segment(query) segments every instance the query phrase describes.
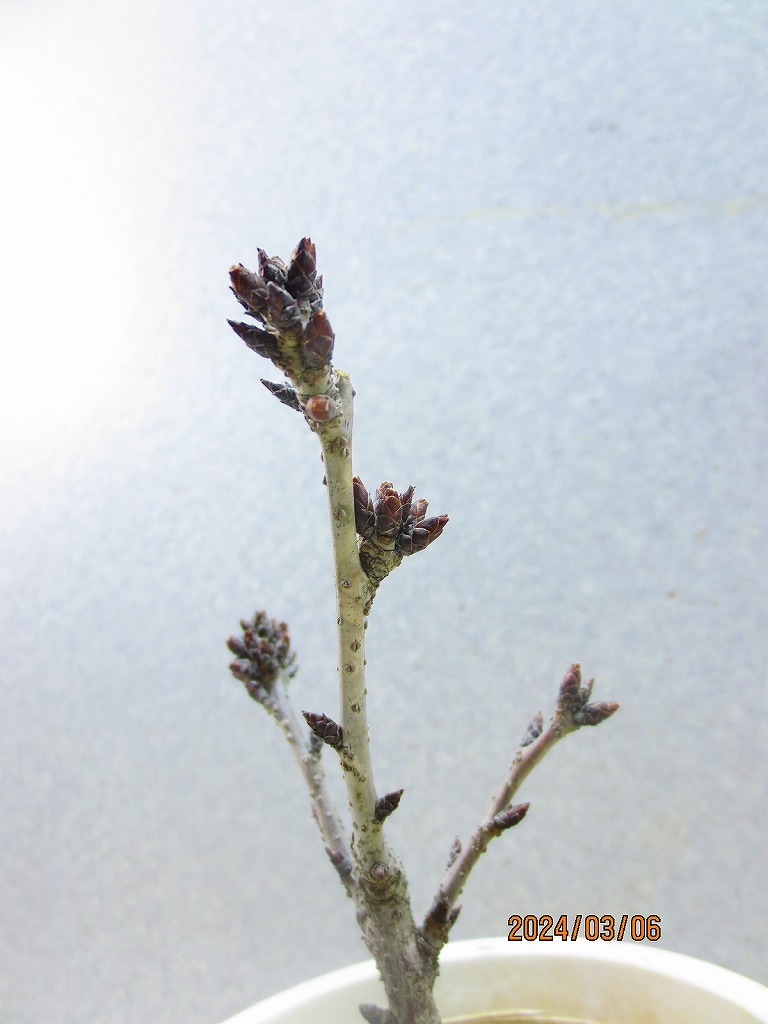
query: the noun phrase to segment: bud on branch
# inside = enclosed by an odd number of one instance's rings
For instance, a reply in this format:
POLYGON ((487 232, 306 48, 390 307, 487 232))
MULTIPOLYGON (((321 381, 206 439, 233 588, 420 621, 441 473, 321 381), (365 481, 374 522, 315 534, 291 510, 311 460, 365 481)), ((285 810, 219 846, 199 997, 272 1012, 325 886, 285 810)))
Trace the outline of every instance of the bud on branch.
POLYGON ((619 707, 617 702, 604 702, 588 703, 593 687, 594 679, 590 680, 583 686, 580 664, 572 664, 566 673, 560 687, 557 708, 558 713, 564 716, 576 728, 586 725, 595 726, 611 717, 619 707))
POLYGON ((400 495, 389 481, 384 481, 377 490, 375 503, 359 477, 355 477, 353 483, 356 527, 358 532, 364 539, 372 541, 385 549, 395 549, 399 554, 408 555, 424 549, 441 535, 449 517, 445 514, 427 519, 425 517, 428 506, 426 499, 412 500, 415 487, 411 486, 400 495))
POLYGON ((313 733, 317 736, 324 742, 335 749, 340 749, 343 745, 343 732, 341 726, 324 714, 319 714, 311 712, 303 711, 303 715, 313 733))
POLYGON ((375 816, 378 821, 384 821, 398 806, 404 791, 405 790, 401 789, 396 791, 393 791, 378 799, 375 806, 375 816))
POLYGON ((504 831, 515 826, 521 822, 526 815, 530 805, 529 803, 524 803, 512 806, 497 814, 491 820, 490 825, 493 831, 499 834, 504 831))
POLYGON ((295 653, 291 651, 291 643, 287 623, 268 618, 265 611, 256 611, 250 620, 241 620, 242 637, 232 636, 227 640, 227 645, 236 658, 229 666, 233 675, 245 685, 249 693, 255 700, 260 701, 271 691, 280 671, 289 679, 295 674, 295 653))

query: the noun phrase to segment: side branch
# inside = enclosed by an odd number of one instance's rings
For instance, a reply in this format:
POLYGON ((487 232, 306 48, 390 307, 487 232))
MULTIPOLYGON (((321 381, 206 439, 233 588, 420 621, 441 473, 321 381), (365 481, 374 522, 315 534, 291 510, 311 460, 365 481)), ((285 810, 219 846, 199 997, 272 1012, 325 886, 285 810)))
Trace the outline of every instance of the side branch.
POLYGON ((536 716, 529 725, 526 735, 517 750, 503 784, 493 799, 485 815, 462 850, 459 843, 454 846, 450 862, 421 931, 432 945, 442 946, 447 940, 448 928, 457 915, 457 908, 450 914, 466 883, 471 871, 493 838, 521 821, 528 809, 528 804, 511 806, 511 802, 531 772, 562 738, 585 725, 597 725, 615 713, 619 705, 613 702, 588 703, 594 681, 582 686, 580 666, 573 664, 563 679, 554 713, 547 728, 542 731, 540 714, 536 716))
POLYGON ((244 686, 249 696, 272 716, 281 728, 308 789, 313 813, 330 858, 334 864, 349 895, 353 895, 355 882, 351 875, 352 859, 344 828, 328 791, 320 758, 320 747, 313 737, 308 737, 306 730, 300 723, 290 699, 288 684, 296 672, 295 657, 286 623, 270 619, 264 611, 256 611, 251 618, 241 620, 242 636, 229 636, 227 645, 236 658, 230 665, 230 671, 244 686))
POLYGON ((321 750, 307 744, 304 737, 306 732, 301 726, 285 686, 279 684, 273 692, 275 708, 270 710, 280 725, 289 743, 291 751, 309 792, 313 816, 318 826, 329 857, 336 868, 342 883, 348 895, 353 898, 356 882, 352 870, 353 864, 352 855, 341 820, 338 816, 328 789, 321 760, 321 750))

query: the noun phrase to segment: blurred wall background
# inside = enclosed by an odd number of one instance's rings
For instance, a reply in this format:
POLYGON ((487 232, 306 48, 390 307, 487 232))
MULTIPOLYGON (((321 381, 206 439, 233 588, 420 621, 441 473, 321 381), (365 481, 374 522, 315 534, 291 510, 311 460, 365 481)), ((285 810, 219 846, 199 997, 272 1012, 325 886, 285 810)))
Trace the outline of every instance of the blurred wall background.
POLYGON ((707 958, 766 982, 766 761, 767 237, 768 8, 761 2, 350 3, 50 2, 6 2, 0 9, 0 104, 3 124, 0 481, 0 1019, 5 1024, 214 1023, 287 985, 365 957, 351 909, 323 855, 294 766, 274 725, 229 676, 224 638, 256 607, 290 621, 301 668, 294 684, 297 705, 333 713, 336 697, 330 564, 319 449, 300 418, 275 403, 257 381, 268 370, 225 325, 239 310, 226 285, 231 262, 255 266, 257 245, 286 258, 302 234, 316 241, 337 353, 356 385, 355 467, 371 489, 385 478, 416 490, 452 519, 438 545, 406 563, 380 590, 369 632, 370 706, 378 783, 407 790, 389 831, 410 872, 417 915, 428 907, 455 833, 466 836, 486 807, 533 712, 549 712, 561 675, 573 660, 597 677, 596 696, 623 704, 610 725, 569 738, 525 785, 526 825, 493 845, 469 884, 455 936, 504 935, 509 914, 660 914, 664 947, 707 958))

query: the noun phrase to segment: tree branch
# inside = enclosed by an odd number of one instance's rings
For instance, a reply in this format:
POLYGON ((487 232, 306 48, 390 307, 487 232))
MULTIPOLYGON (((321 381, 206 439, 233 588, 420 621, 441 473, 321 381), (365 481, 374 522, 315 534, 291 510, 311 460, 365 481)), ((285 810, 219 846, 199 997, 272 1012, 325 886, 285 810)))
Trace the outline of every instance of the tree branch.
POLYGON ((321 760, 321 748, 314 749, 305 741, 306 731, 299 721, 282 678, 273 690, 274 706, 268 708, 280 725, 289 744, 291 751, 309 792, 313 815, 321 834, 329 857, 336 868, 348 895, 354 897, 355 880, 352 870, 352 857, 342 822, 337 813, 329 793, 321 760))
POLYGON ((542 731, 540 714, 536 716, 529 725, 525 736, 515 754, 503 784, 493 799, 485 815, 474 831, 465 847, 455 843, 450 862, 422 927, 423 932, 431 944, 442 946, 447 940, 451 911, 464 888, 471 871, 493 838, 520 822, 529 808, 527 804, 512 806, 511 802, 531 772, 562 738, 585 725, 597 725, 612 715, 620 706, 613 702, 587 703, 592 691, 593 679, 582 687, 580 665, 572 665, 563 679, 554 713, 547 728, 542 731))

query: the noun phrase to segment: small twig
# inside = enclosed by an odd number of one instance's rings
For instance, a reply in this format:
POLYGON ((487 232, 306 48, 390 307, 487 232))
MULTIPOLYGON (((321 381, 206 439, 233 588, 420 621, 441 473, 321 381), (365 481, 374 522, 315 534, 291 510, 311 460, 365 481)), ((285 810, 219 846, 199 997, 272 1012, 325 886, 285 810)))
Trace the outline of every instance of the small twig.
POLYGON ((335 864, 348 895, 353 896, 355 879, 350 870, 346 875, 338 868, 338 864, 352 864, 352 857, 343 825, 328 791, 324 770, 319 755, 312 750, 304 738, 306 730, 302 729, 283 680, 273 691, 275 699, 275 716, 287 739, 294 758, 308 789, 313 813, 330 858, 335 864))
POLYGON ((266 612, 256 611, 250 620, 241 620, 242 636, 231 636, 226 644, 237 657, 229 667, 234 676, 243 683, 249 695, 273 717, 283 731, 309 792, 313 814, 331 859, 339 872, 348 894, 352 896, 355 881, 350 872, 341 872, 341 866, 351 862, 351 852, 345 836, 344 828, 328 791, 318 746, 312 734, 308 735, 299 720, 289 696, 288 683, 296 672, 295 659, 286 623, 267 618, 266 612))
MULTIPOLYGON (((527 803, 511 807, 511 802, 528 775, 562 738, 585 725, 596 725, 610 717, 619 707, 613 702, 587 703, 592 689, 592 680, 582 687, 580 666, 572 665, 563 679, 554 713, 548 727, 541 731, 541 715, 534 716, 515 755, 503 784, 493 799, 485 815, 463 848, 451 859, 424 925, 425 932, 435 933, 434 916, 436 908, 451 909, 461 894, 471 871, 493 838, 520 821, 528 809, 527 803)), ((455 841, 453 850, 458 849, 455 841)))

